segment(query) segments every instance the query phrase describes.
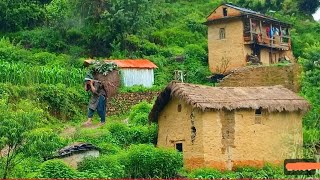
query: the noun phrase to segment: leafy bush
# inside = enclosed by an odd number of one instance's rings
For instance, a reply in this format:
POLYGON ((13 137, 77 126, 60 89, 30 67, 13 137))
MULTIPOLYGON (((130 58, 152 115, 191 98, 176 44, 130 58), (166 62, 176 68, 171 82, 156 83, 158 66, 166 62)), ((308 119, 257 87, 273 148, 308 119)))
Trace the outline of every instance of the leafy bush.
POLYGON ((142 112, 138 113, 131 119, 129 119, 129 123, 131 124, 138 125, 147 125, 148 123, 148 115, 150 114, 146 113, 140 113, 142 112))
POLYGON ((59 117, 63 119, 67 119, 71 118, 79 113, 79 105, 84 107, 87 103, 87 99, 88 97, 86 96, 84 91, 79 92, 76 88, 67 88, 65 85, 61 84, 55 85, 50 85, 40 84, 40 85, 36 87, 40 101, 48 103, 50 112, 57 117, 59 117))
POLYGON ((35 129, 28 133, 27 138, 29 143, 24 152, 27 155, 29 155, 33 157, 43 158, 47 158, 51 157, 54 152, 58 149, 64 147, 67 143, 60 137, 51 129, 47 128, 37 128, 39 129, 35 129))
POLYGON ((52 85, 41 84, 33 86, 17 86, 9 84, 0 84, 0 94, 9 94, 9 101, 16 101, 20 99, 31 99, 33 104, 37 104, 45 110, 49 110, 51 114, 62 119, 71 119, 79 115, 81 111, 87 107, 88 97, 86 93, 81 89, 73 87, 67 87, 62 84, 56 86, 52 85), (39 102, 42 104, 40 105, 39 102))
POLYGON ((17 42, 20 42, 23 47, 28 48, 39 49, 51 52, 58 52, 62 53, 67 51, 67 43, 64 39, 64 34, 52 28, 40 28, 36 29, 23 31, 18 32, 11 35, 13 40, 17 42))
POLYGON ((23 157, 23 155, 21 155, 21 158, 23 158, 23 160, 13 168, 12 173, 11 173, 9 178, 36 178, 38 174, 37 173, 42 162, 42 160, 38 158, 32 157, 23 157))
POLYGON ((74 137, 75 141, 80 142, 87 142, 96 145, 104 143, 113 143, 114 141, 114 140, 111 133, 106 129, 102 128, 104 129, 82 129, 76 132, 74 137))
POLYGON ((192 171, 188 176, 189 178, 193 178, 210 179, 215 179, 220 178, 222 177, 222 173, 218 170, 209 168, 200 168, 202 169, 197 169, 192 171))
POLYGON ((123 147, 126 147, 132 144, 149 143, 153 143, 156 141, 157 135, 157 126, 155 125, 149 126, 151 127, 145 126, 129 126, 125 124, 121 123, 112 123, 108 125, 107 124, 107 128, 110 132, 114 141, 114 143, 123 147))
POLYGON ((118 68, 116 64, 112 62, 95 61, 92 64, 90 70, 92 75, 94 72, 104 74, 102 75, 107 75, 108 73, 114 71, 112 70, 117 70, 118 68))
POLYGON ((133 145, 129 148, 127 156, 128 159, 126 165, 126 172, 130 178, 172 178, 176 176, 177 172, 183 165, 182 159, 182 155, 174 150, 160 149, 154 147, 150 145, 144 145, 133 145))
POLYGON ((148 144, 153 143, 151 144, 156 144, 158 132, 158 128, 157 124, 152 124, 149 126, 133 126, 130 128, 131 136, 132 141, 131 139, 132 144, 141 144, 145 143, 148 144))
POLYGON ((188 176, 190 178, 195 178, 208 179, 212 179, 221 178, 222 177, 222 173, 219 171, 215 169, 207 168, 202 168, 200 169, 196 169, 191 172, 188 176))
POLYGON ((68 166, 61 160, 50 160, 41 164, 39 171, 38 179, 39 178, 75 178, 76 176, 76 172, 68 166))
POLYGON ((119 153, 121 150, 121 148, 115 144, 108 142, 102 142, 95 144, 98 145, 96 146, 100 148, 100 153, 104 154, 105 155, 113 155, 119 153))
POLYGON ((138 104, 133 106, 130 112, 129 118, 129 122, 130 124, 139 125, 146 125, 148 122, 148 114, 150 113, 152 106, 152 105, 145 101, 142 101, 142 102, 138 104))
POLYGON ((233 171, 220 171, 215 169, 209 168, 201 168, 193 170, 187 175, 190 178, 212 179, 222 178, 227 179, 253 178, 258 179, 270 179, 283 178, 285 177, 283 171, 282 167, 273 166, 268 164, 266 164, 263 168, 249 167, 250 166, 242 167, 238 167, 233 171))
POLYGON ((163 88, 159 86, 155 86, 155 85, 150 88, 145 87, 141 85, 136 85, 129 87, 121 86, 120 89, 120 93, 125 93, 140 92, 158 91, 162 89, 163 88))
POLYGON ((270 165, 265 165, 263 168, 259 169, 260 168, 250 167, 240 167, 236 168, 235 172, 239 174, 239 178, 263 178, 267 179, 280 178, 284 178, 284 173, 282 169, 282 168, 270 165))
POLYGON ((89 174, 89 177, 95 176, 93 177, 98 178, 124 178, 125 176, 125 166, 123 165, 118 161, 116 156, 103 156, 99 157, 96 157, 98 158, 92 157, 88 158, 78 164, 78 170, 81 172, 85 172, 85 174, 89 174))
MULTIPOLYGON (((27 147, 35 142, 29 140, 27 134, 34 129, 40 126, 44 123, 43 110, 34 106, 30 101, 26 100, 22 100, 14 104, 8 102, 8 96, 3 96, 0 100, 0 150, 7 146, 10 151, 4 152, 3 157, 6 157, 0 160, 0 166, 1 172, 0 177, 6 179, 11 172, 11 170, 20 162, 16 159, 20 159, 20 153, 27 147)), ((42 144, 46 144, 45 140, 42 144)))

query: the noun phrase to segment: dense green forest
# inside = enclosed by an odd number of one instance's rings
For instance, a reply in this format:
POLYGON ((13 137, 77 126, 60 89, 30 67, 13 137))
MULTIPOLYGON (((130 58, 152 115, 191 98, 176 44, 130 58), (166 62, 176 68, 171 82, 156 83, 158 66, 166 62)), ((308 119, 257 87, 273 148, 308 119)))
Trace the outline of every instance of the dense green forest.
MULTIPOLYGON (((178 174, 192 178, 276 178, 283 177, 282 167, 274 167, 267 165, 262 169, 240 168, 233 172, 222 172, 211 169, 200 169, 190 172, 182 168, 182 155, 172 150, 154 148, 153 144, 157 138, 157 124, 148 125, 148 114, 152 105, 145 102, 135 105, 130 112, 107 118, 107 125, 96 129, 81 128, 81 122, 85 121, 88 95, 83 89, 83 79, 87 70, 83 66, 83 60, 87 58, 149 58, 159 67, 155 73, 155 85, 149 90, 158 90, 164 87, 172 80, 174 70, 182 70, 186 72, 186 82, 212 85, 206 78, 211 74, 208 69, 207 28, 203 23, 212 10, 222 3, 222 0, 44 0, 1 0, 0 6, 0 149, 6 149, 0 153, 0 178, 162 178, 172 178, 178 174), (51 156, 54 151, 71 143, 84 141, 92 143, 101 148, 102 155, 98 158, 90 158, 82 162, 77 169, 72 169, 59 160, 44 161, 46 157, 51 156), (75 136, 63 136, 65 129, 76 127, 75 136), (128 117, 128 124, 121 123, 128 117), (181 63, 176 58, 184 58, 181 63)), ((294 55, 303 68, 301 76, 301 94, 312 104, 312 109, 303 119, 305 157, 311 157, 316 143, 320 141, 320 23, 313 20, 312 15, 320 5, 319 0, 229 0, 235 4, 261 12, 287 22, 293 24, 291 31, 294 55)), ((141 91, 147 90, 137 88, 141 91)))

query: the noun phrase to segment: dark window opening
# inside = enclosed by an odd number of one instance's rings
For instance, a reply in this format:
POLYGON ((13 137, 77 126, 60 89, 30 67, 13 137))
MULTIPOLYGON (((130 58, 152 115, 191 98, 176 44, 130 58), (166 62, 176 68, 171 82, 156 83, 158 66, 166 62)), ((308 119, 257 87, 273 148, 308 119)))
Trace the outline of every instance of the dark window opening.
POLYGON ((255 110, 255 115, 257 116, 261 116, 262 114, 262 109, 260 108, 255 110))
POLYGON ((260 108, 258 109, 256 109, 255 112, 255 124, 262 124, 262 109, 260 108))
POLYGON ((182 107, 180 103, 178 106, 178 112, 181 112, 182 107))
POLYGON ((176 150, 179 152, 183 152, 183 147, 182 143, 176 143, 176 150))
POLYGON ((223 8, 223 14, 224 16, 228 16, 227 8, 223 8))
POLYGON ((225 39, 225 28, 220 28, 219 35, 219 39, 225 39))

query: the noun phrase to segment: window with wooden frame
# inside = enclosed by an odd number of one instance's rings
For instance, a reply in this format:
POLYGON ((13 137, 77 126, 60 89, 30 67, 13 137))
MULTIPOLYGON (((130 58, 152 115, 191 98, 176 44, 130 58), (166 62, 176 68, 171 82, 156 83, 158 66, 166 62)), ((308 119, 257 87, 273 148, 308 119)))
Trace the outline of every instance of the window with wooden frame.
POLYGON ((225 35, 226 37, 225 32, 225 28, 220 28, 219 33, 219 39, 225 39, 225 35))

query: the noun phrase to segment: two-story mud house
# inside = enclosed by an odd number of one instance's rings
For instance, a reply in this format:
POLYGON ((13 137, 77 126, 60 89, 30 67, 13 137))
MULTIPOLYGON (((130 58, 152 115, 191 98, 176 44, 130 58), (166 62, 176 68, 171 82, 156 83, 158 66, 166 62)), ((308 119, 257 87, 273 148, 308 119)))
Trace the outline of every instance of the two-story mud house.
POLYGON ((222 73, 235 68, 246 66, 248 62, 259 63, 264 65, 268 65, 276 63, 281 59, 292 60, 294 59, 291 48, 290 33, 290 24, 275 19, 254 11, 229 4, 223 4, 214 10, 207 18, 206 23, 208 27, 208 39, 209 63, 210 71, 214 73, 222 73))

